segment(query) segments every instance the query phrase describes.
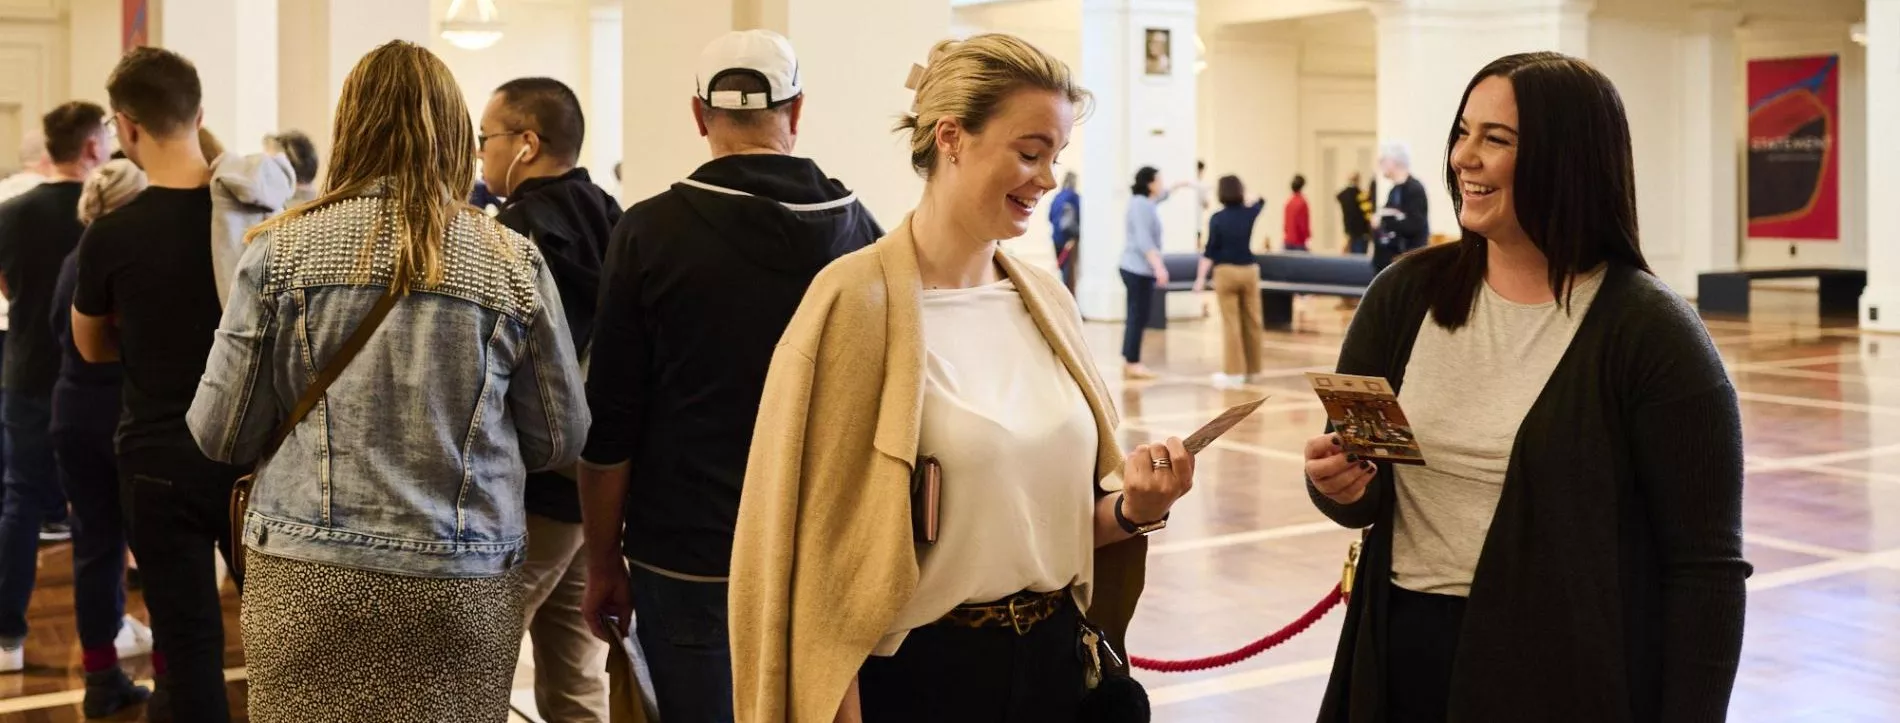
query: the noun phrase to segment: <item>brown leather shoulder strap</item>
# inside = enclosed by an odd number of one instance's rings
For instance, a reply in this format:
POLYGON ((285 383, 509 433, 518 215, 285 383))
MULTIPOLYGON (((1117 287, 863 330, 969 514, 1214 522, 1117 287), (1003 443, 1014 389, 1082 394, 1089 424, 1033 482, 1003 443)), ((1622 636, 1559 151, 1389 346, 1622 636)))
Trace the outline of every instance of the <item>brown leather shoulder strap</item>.
POLYGON ((318 404, 329 387, 362 349, 393 307, 398 297, 393 289, 381 297, 325 367, 319 373, 301 397, 293 410, 276 431, 260 458, 267 460, 274 454, 295 428, 318 404))

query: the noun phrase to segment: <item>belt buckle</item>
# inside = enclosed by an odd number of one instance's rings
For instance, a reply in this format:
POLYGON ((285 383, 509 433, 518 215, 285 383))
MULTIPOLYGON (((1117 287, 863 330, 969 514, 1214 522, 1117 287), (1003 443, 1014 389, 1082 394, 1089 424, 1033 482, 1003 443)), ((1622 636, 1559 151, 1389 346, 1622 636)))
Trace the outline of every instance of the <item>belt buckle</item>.
POLYGON ((1011 627, 1018 636, 1022 636, 1026 635, 1028 631, 1028 627, 1024 624, 1022 615, 1018 611, 1019 598, 1012 597, 1008 603, 1007 610, 1011 627))

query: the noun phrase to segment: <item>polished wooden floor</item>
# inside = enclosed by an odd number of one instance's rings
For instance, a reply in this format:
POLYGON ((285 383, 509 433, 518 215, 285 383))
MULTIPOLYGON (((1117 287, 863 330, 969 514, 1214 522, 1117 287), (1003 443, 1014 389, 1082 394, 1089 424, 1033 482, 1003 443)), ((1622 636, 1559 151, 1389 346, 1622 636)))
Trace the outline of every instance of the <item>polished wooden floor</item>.
MULTIPOLYGON (((1760 723, 1900 721, 1900 339, 1820 325, 1812 292, 1757 291, 1754 318, 1707 322, 1741 392, 1749 473, 1746 494, 1747 555, 1753 563, 1745 651, 1729 720, 1760 723)), ((1269 334, 1265 347, 1273 377, 1252 390, 1219 391, 1208 380, 1221 359, 1217 326, 1203 321, 1178 322, 1149 338, 1145 354, 1164 379, 1124 386, 1119 380, 1119 326, 1090 325, 1090 342, 1124 405, 1124 444, 1186 433, 1227 406, 1269 393, 1272 401, 1203 455, 1197 491, 1182 502, 1153 548, 1149 584, 1130 641, 1134 654, 1179 659, 1227 651, 1282 625, 1315 603, 1335 583, 1351 533, 1333 527, 1310 506, 1301 487, 1299 444, 1323 425, 1323 413, 1301 376, 1307 370, 1331 370, 1348 316, 1323 299, 1303 305, 1298 332, 1269 334)), ((1154 699, 1156 721, 1243 723, 1312 720, 1341 619, 1336 611, 1288 645, 1227 669, 1184 675, 1141 674, 1154 699)), ((27 673, 0 676, 0 723, 76 720, 78 654, 72 633, 66 552, 58 546, 45 549, 27 673)), ((242 698, 242 660, 233 636, 231 694, 242 698)))

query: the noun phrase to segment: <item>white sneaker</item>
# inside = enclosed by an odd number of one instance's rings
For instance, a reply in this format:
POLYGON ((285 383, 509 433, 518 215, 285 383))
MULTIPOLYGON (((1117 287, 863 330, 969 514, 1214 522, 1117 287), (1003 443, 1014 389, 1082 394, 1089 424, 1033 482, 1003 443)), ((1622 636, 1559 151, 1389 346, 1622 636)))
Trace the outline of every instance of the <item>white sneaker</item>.
POLYGON ((1229 375, 1222 373, 1215 373, 1212 376, 1212 385, 1219 389, 1233 389, 1241 387, 1245 385, 1247 381, 1245 377, 1241 375, 1229 375))
POLYGON ((24 667, 24 640, 14 648, 0 647, 0 673, 10 673, 22 671, 24 667))
POLYGON ((151 629, 130 615, 124 617, 122 626, 114 642, 118 657, 124 658, 136 657, 148 654, 153 650, 153 637, 151 629))

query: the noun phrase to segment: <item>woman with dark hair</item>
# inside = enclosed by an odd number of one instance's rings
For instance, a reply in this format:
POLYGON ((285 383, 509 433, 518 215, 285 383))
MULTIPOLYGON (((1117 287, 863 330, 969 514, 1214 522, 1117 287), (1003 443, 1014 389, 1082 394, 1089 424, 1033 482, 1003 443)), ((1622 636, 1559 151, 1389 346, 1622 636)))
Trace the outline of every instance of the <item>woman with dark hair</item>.
POLYGON ((1168 284, 1170 279, 1162 257, 1162 225, 1157 205, 1171 194, 1163 185, 1159 170, 1151 166, 1144 166, 1137 171, 1131 190, 1133 195, 1127 207, 1125 251, 1119 265, 1127 296, 1123 354, 1125 361, 1124 378, 1132 380, 1154 379, 1156 375, 1141 363, 1142 342, 1156 287, 1168 284))
POLYGON ((1463 230, 1461 241, 1402 257, 1371 286, 1342 347, 1338 371, 1386 378, 1397 392, 1429 466, 1384 469, 1344 453, 1330 432, 1307 441, 1305 468, 1309 493, 1320 511, 1344 526, 1369 529, 1320 721, 1586 721, 1593 723, 1724 720, 1741 648, 1748 563, 1741 558, 1742 444, 1737 395, 1696 313, 1650 273, 1639 247, 1630 132, 1620 98, 1608 79, 1586 62, 1551 52, 1503 57, 1481 70, 1467 88, 1450 139, 1446 176, 1463 230))
POLYGON ((1197 293, 1203 290, 1211 272, 1220 309, 1223 333, 1223 372, 1213 375, 1216 387, 1237 387, 1261 371, 1262 304, 1258 289, 1259 269, 1250 245, 1254 224, 1264 207, 1264 197, 1246 205, 1244 186, 1235 175, 1226 175, 1218 180, 1218 199, 1223 208, 1210 218, 1206 246, 1193 288, 1197 293))

